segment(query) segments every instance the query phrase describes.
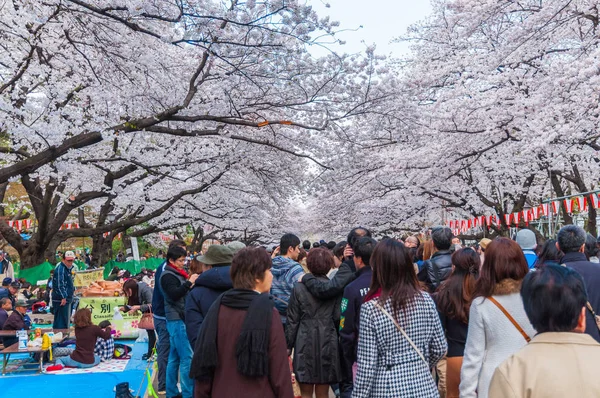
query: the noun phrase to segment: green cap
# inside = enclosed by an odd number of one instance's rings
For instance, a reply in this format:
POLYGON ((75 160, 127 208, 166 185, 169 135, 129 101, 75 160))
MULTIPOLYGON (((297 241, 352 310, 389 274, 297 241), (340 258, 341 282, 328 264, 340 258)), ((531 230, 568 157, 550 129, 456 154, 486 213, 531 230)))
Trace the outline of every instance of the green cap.
POLYGON ((234 255, 239 251, 245 248, 246 246, 243 242, 237 241, 233 241, 225 245, 231 249, 234 255))
POLYGON ((208 265, 221 264, 231 264, 233 258, 233 254, 232 250, 228 247, 224 245, 210 245, 205 254, 197 257, 196 259, 201 262, 208 265))

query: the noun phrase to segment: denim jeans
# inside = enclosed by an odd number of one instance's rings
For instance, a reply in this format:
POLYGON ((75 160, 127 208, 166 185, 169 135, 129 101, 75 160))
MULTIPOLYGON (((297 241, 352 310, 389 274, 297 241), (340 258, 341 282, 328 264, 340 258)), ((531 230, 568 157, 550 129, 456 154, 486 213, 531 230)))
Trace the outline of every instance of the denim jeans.
POLYGON ((72 303, 69 301, 63 306, 60 305, 61 301, 52 301, 53 308, 54 320, 53 325, 53 329, 68 329, 70 325, 71 309, 72 303))
POLYGON ((157 351, 158 379, 158 391, 166 391, 166 375, 169 356, 170 348, 170 337, 167 328, 167 323, 166 319, 160 319, 154 316, 154 321, 155 331, 158 336, 157 351))
POLYGON ((78 362, 74 360, 69 356, 62 357, 56 358, 56 364, 61 364, 66 367, 85 368, 90 368, 96 366, 101 362, 101 358, 97 355, 94 355, 94 363, 90 364, 85 364, 78 362))
POLYGON ((170 337, 170 346, 169 359, 167 369, 167 398, 171 398, 177 396, 179 392, 177 387, 178 375, 182 390, 181 394, 183 398, 193 398, 193 382, 189 375, 193 352, 187 336, 185 324, 182 320, 174 320, 176 321, 167 320, 167 327, 170 337))

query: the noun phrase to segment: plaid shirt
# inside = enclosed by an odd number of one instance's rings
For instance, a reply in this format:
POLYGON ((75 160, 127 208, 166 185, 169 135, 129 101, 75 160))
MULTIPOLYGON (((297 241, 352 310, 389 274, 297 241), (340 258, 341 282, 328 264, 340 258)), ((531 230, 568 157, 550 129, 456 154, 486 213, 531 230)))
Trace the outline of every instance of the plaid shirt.
POLYGON ((114 354, 114 340, 112 337, 107 340, 101 339, 103 338, 98 337, 95 345, 94 354, 100 356, 102 361, 107 361, 113 358, 114 354))

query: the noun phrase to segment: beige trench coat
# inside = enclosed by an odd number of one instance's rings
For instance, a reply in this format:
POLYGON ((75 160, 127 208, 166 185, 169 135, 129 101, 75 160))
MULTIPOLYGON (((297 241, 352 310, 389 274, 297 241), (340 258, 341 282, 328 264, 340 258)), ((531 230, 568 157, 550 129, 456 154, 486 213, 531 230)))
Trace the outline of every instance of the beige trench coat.
POLYGON ((598 374, 600 367, 600 344, 587 334, 565 332, 561 333, 547 332, 535 336, 529 344, 507 359, 496 369, 490 385, 489 398, 502 398, 506 397, 531 398, 570 397, 585 398, 600 397, 600 378, 598 374))

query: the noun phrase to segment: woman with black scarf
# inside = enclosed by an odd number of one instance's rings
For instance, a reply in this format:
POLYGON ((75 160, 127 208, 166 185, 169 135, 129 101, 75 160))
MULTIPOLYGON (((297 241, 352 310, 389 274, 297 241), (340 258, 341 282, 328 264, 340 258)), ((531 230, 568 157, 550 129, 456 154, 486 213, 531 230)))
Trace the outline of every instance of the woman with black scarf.
POLYGON ((222 294, 211 307, 202 325, 196 344, 190 373, 190 377, 195 380, 194 398, 209 397, 226 397, 243 396, 249 398, 293 398, 291 379, 284 332, 278 314, 269 295, 273 277, 270 270, 271 258, 263 248, 246 248, 239 251, 233 259, 231 267, 231 277, 234 288, 222 294))

